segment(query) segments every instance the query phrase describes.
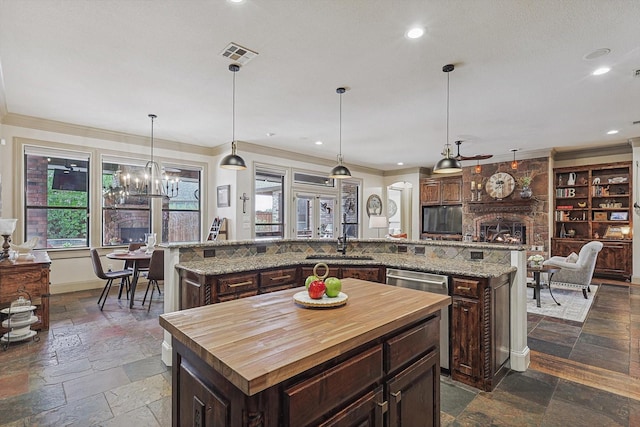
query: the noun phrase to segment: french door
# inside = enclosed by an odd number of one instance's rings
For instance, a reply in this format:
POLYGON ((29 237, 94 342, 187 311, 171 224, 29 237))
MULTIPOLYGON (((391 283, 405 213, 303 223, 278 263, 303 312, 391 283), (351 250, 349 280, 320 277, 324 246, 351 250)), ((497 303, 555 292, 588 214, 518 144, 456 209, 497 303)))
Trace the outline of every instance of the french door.
POLYGON ((296 193, 294 197, 295 212, 294 231, 293 235, 298 239, 325 238, 334 238, 339 225, 338 220, 338 209, 337 198, 335 195, 302 193, 296 193))

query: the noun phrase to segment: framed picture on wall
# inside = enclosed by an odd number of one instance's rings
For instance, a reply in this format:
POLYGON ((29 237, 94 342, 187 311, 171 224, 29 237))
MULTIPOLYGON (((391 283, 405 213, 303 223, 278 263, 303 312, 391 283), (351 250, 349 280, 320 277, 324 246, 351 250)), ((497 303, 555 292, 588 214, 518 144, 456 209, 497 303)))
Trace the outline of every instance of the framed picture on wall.
POLYGON ((229 207, 230 205, 230 185, 224 185, 222 186, 218 186, 217 189, 217 207, 229 207))
POLYGON ((615 221, 617 220, 622 221, 627 221, 628 219, 628 212, 611 212, 610 216, 610 220, 615 221))

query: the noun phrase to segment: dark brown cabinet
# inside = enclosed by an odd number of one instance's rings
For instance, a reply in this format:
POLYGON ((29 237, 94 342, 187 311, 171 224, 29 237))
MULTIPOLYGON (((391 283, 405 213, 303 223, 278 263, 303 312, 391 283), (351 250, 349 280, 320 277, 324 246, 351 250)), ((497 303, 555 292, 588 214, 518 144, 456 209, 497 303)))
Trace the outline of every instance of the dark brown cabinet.
POLYGON ((370 281, 381 283, 385 282, 384 281, 385 269, 380 267, 352 267, 340 267, 340 278, 353 278, 370 281))
MULTIPOLYGON (((34 313, 38 316, 39 321, 30 327, 34 330, 49 330, 50 269, 51 261, 47 253, 43 251, 34 251, 35 260, 31 261, 20 261, 13 263, 8 261, 0 262, 0 308, 9 307, 12 301, 16 300, 20 295, 26 298, 30 297, 33 305, 37 307, 34 313), (29 295, 17 292, 19 288, 23 288, 29 295)), ((0 334, 5 331, 1 326, 0 328, 0 334)))
POLYGON ((503 275, 498 278, 482 279, 467 277, 452 277, 452 331, 451 336, 452 356, 451 377, 455 380, 486 391, 491 391, 508 371, 506 365, 510 355, 510 275, 503 275))
POLYGON ((260 293, 272 292, 299 286, 301 285, 298 274, 298 270, 295 266, 291 268, 277 269, 259 273, 260 293))
POLYGON ((347 354, 343 354, 279 384, 251 396, 247 396, 180 342, 173 339, 174 359, 173 384, 174 388, 172 425, 225 426, 246 426, 250 425, 295 427, 316 426, 332 427, 433 426, 440 426, 439 328, 440 316, 439 311, 411 325, 406 325, 347 354))
POLYGON ((462 177, 449 177, 447 178, 434 178, 422 179, 420 189, 421 203, 424 205, 453 205, 462 203, 462 177))
POLYGON ((620 162, 576 167, 554 169, 554 222, 552 238, 551 255, 566 256, 572 252, 578 253, 582 245, 592 240, 600 240, 605 246, 599 254, 594 274, 601 276, 611 276, 631 280, 632 254, 631 236, 633 213, 632 198, 633 190, 631 162, 620 162))

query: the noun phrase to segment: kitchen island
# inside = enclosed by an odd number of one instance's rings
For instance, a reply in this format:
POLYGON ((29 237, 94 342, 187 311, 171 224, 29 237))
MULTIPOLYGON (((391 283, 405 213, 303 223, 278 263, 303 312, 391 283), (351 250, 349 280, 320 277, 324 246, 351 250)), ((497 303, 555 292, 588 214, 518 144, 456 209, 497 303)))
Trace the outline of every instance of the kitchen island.
POLYGON ((276 426, 331 425, 335 423, 356 424, 356 420, 369 420, 371 425, 380 425, 384 416, 388 425, 439 425, 439 333, 440 309, 450 304, 450 297, 353 279, 344 279, 343 290, 349 297, 345 306, 329 309, 307 309, 295 304, 292 296, 305 288, 296 288, 165 314, 160 317, 160 324, 172 335, 173 363, 172 373, 173 425, 232 426, 276 426))

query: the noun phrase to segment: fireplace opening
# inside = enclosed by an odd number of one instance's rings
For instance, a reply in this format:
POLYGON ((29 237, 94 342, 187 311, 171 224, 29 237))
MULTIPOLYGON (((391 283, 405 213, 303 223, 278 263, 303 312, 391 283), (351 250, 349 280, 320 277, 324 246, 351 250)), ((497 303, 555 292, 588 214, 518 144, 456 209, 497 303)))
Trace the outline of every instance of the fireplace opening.
POLYGON ((148 233, 148 229, 145 227, 129 227, 131 228, 121 227, 120 230, 120 238, 123 243, 140 242, 145 242, 145 233, 148 233))
POLYGON ((506 244, 526 244, 526 227, 524 223, 515 221, 504 221, 500 218, 498 218, 494 221, 481 223, 479 229, 479 235, 480 241, 484 242, 506 244))

